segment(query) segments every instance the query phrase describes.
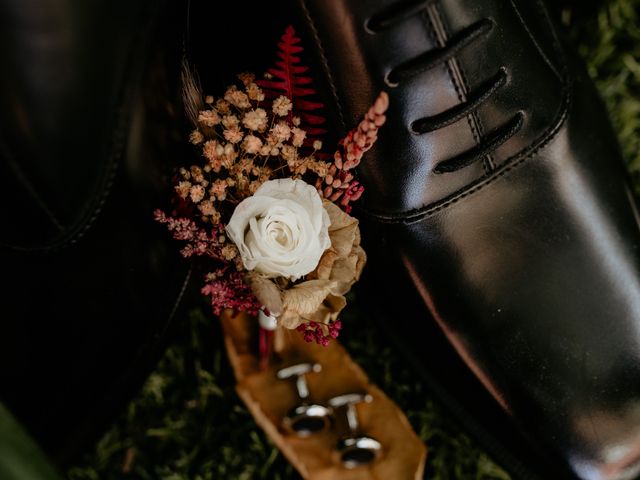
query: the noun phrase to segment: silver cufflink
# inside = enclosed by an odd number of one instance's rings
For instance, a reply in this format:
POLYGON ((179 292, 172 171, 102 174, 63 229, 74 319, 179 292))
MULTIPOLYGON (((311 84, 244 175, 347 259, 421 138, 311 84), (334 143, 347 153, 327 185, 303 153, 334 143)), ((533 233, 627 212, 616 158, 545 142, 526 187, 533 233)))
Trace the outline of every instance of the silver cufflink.
POLYGON ((286 430, 302 438, 308 437, 325 429, 330 425, 332 417, 332 410, 325 406, 308 402, 309 394, 309 390, 305 375, 312 372, 319 373, 322 369, 321 365, 316 363, 302 363, 283 368, 277 372, 277 378, 283 380, 295 377, 296 379, 295 385, 299 397, 303 402, 289 411, 283 420, 283 425, 286 430))
POLYGON ((336 448, 340 458, 341 463, 347 468, 354 468, 372 463, 381 454, 382 448, 381 444, 375 439, 360 434, 358 417, 356 406, 359 403, 369 403, 373 401, 373 397, 367 393, 366 395, 353 393, 338 396, 329 400, 329 404, 334 410, 346 406, 346 417, 349 430, 348 435, 339 441, 336 448))

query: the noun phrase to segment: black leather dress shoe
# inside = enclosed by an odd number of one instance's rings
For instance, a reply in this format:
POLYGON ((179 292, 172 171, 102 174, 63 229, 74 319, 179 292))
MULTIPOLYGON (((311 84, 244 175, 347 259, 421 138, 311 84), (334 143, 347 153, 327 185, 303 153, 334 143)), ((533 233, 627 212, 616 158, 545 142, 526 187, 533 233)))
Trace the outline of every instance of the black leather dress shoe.
POLYGON ((174 122, 167 99, 174 97, 175 86, 169 81, 179 73, 179 53, 161 49, 164 42, 179 44, 168 25, 178 24, 163 1, 83 1, 1 0, 0 7, 0 176, 4 182, 0 192, 0 250, 2 311, 0 325, 0 397, 48 453, 63 465, 85 447, 139 386, 158 357, 165 335, 189 276, 162 228, 154 225, 152 214, 166 195, 165 173, 171 168, 161 160, 172 157, 172 133, 166 127, 174 122))
POLYGON ((351 127, 383 88, 391 96, 387 124, 374 149, 359 170, 366 189, 364 200, 368 218, 363 238, 371 259, 368 273, 381 288, 369 291, 391 332, 399 339, 413 364, 418 366, 518 478, 628 479, 640 474, 640 236, 638 212, 605 111, 580 62, 565 45, 542 2, 532 0, 301 0, 302 12, 344 124, 351 127), (441 346, 436 323, 452 347, 441 346), (515 427, 505 424, 505 411, 515 427), (477 380, 469 381, 470 370, 477 380))

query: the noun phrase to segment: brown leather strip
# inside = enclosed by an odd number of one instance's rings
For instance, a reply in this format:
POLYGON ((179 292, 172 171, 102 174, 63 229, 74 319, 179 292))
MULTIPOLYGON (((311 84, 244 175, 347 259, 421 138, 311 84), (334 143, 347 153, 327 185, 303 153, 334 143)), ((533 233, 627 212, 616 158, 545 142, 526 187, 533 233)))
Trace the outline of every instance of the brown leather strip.
POLYGON ((227 350, 237 381, 237 391, 259 425, 306 480, 398 480, 423 479, 427 449, 416 435, 403 412, 379 389, 370 383, 366 375, 338 342, 334 341, 327 347, 305 343, 298 332, 283 330, 276 331, 276 353, 272 363, 266 370, 260 371, 255 353, 257 342, 257 320, 242 314, 233 317, 227 312, 221 318, 227 350), (293 380, 280 380, 275 376, 278 369, 301 362, 315 362, 322 365, 322 372, 307 374, 311 402, 326 405, 329 398, 348 393, 369 393, 373 398, 373 402, 358 404, 357 409, 361 432, 379 441, 383 447, 383 453, 373 464, 348 470, 340 464, 335 448, 338 441, 347 431, 344 415, 337 414, 333 427, 321 433, 302 439, 290 434, 281 427, 282 419, 291 408, 300 404, 293 380))

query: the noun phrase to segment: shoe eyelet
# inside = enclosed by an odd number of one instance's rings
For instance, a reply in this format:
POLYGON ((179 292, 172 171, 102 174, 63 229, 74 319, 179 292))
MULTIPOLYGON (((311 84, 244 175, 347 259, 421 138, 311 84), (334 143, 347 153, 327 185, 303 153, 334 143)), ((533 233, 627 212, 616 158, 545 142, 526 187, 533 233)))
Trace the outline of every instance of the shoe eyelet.
POLYGON ((499 69, 499 73, 500 71, 503 75, 504 77, 504 82, 503 86, 509 83, 511 78, 507 69, 505 66, 501 66, 499 69))
POLYGON ((399 86, 399 82, 392 80, 391 76, 393 75, 393 70, 392 70, 388 72, 387 72, 384 77, 384 81, 387 86, 391 88, 395 88, 399 86))
POLYGON ((366 19, 363 25, 364 30, 367 34, 372 35, 376 35, 378 32, 378 28, 371 24, 374 23, 371 18, 368 19, 366 19))

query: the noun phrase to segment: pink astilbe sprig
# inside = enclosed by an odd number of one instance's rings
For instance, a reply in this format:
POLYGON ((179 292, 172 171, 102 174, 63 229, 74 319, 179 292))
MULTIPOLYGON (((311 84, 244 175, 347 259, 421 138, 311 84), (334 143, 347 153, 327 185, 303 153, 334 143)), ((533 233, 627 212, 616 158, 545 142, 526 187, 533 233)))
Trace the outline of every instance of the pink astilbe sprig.
POLYGON ((359 199, 365 189, 355 178, 351 171, 359 165, 364 154, 373 146, 377 139, 379 129, 386 121, 386 112, 390 103, 386 92, 381 92, 358 126, 349 132, 339 143, 339 147, 333 155, 334 161, 324 179, 319 178, 316 182, 316 187, 323 197, 341 206, 349 214, 351 210, 350 203, 359 199))
POLYGON ((244 274, 237 271, 232 270, 227 267, 221 267, 221 268, 207 275, 206 284, 202 287, 201 292, 204 296, 209 296, 214 315, 220 315, 224 309, 232 309, 236 311, 244 311, 251 315, 257 315, 261 307, 261 305, 244 279, 244 274))
POLYGON ((165 225, 175 240, 186 242, 186 244, 180 251, 181 255, 186 258, 194 256, 207 256, 217 260, 226 261, 232 260, 236 256, 236 251, 229 251, 229 245, 225 243, 224 232, 224 225, 220 224, 211 225, 207 230, 197 225, 195 221, 189 218, 168 216, 161 210, 157 209, 154 213, 155 220, 160 223, 165 225))

